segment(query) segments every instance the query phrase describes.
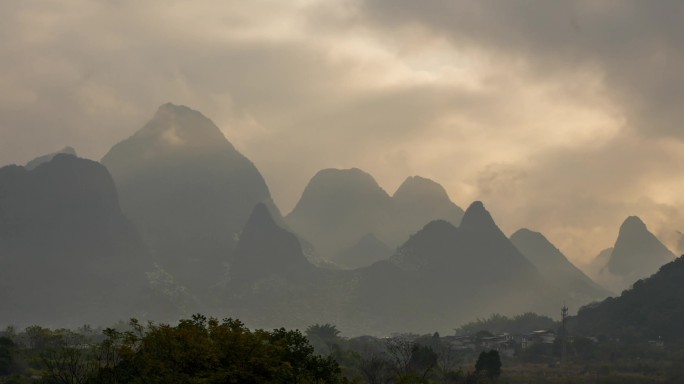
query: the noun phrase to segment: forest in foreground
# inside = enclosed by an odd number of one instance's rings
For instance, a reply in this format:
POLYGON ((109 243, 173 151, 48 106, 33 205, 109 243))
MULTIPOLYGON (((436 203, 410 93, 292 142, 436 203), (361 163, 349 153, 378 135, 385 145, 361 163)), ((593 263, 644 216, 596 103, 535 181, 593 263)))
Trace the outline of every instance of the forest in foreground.
POLYGON ((304 330, 251 330, 238 320, 210 318, 197 314, 174 325, 148 323, 144 325, 135 320, 106 329, 96 329, 86 326, 74 330, 45 328, 35 325, 19 331, 9 327, 0 333, 0 384, 45 383, 53 384, 122 383, 366 383, 371 384, 490 383, 680 383, 684 378, 684 345, 651 341, 588 337, 563 332, 563 326, 549 318, 529 313, 511 318, 497 315, 464 325, 448 336, 433 335, 397 334, 384 338, 367 336, 344 338, 334 324, 315 324, 304 330), (543 326, 550 329, 529 331, 543 326))

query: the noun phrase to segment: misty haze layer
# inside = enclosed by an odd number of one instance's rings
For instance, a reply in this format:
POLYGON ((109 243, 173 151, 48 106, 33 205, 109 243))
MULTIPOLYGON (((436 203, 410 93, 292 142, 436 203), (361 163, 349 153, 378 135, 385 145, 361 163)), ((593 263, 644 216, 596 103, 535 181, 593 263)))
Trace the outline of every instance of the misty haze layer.
POLYGON ((71 0, 57 4, 28 0, 0 3, 0 85, 0 164, 24 164, 32 158, 72 144, 84 158, 101 159, 115 142, 134 134, 157 106, 168 100, 196 107, 210 116, 231 140, 258 167, 283 213, 292 211, 309 179, 321 169, 362 168, 390 192, 409 175, 421 175, 440 182, 459 206, 483 199, 506 234, 526 226, 540 231, 575 263, 585 263, 615 240, 617 222, 636 214, 672 249, 679 240, 667 235, 684 230, 682 185, 684 100, 682 1, 582 0, 555 2, 540 0, 441 1, 360 0, 284 2, 257 0, 247 2, 156 0, 142 2, 71 0))
POLYGON ((675 255, 655 237, 638 217, 630 216, 622 224, 614 246, 610 252, 610 256, 604 255, 599 255, 598 259, 606 258, 605 263, 598 272, 597 280, 617 293, 630 287, 636 280, 650 276, 657 271, 664 264, 674 260, 675 255))
MULTIPOLYGON (((517 314, 531 311, 556 316, 560 302, 575 308, 606 297, 608 292, 589 279, 540 233, 520 229, 509 240, 480 201, 473 202, 464 212, 453 203, 439 183, 417 176, 409 177, 390 197, 369 174, 358 169, 326 169, 318 172, 304 192, 297 207, 284 220, 273 202, 263 177, 251 161, 239 153, 208 118, 187 107, 165 103, 140 131, 113 147, 101 164, 66 154, 52 154, 37 161, 35 168, 8 166, 0 169, 0 261, 3 289, 3 310, 13 315, 5 321, 23 325, 34 322, 62 325, 82 321, 98 324, 134 316, 166 321, 200 310, 219 316, 238 317, 254 326, 303 328, 314 323, 335 323, 350 334, 449 331, 463 322, 495 313, 517 314)), ((627 219, 604 270, 622 274, 626 282, 633 276, 647 276, 672 258, 638 218, 627 219)))
POLYGON ((146 273, 154 268, 134 228, 121 212, 114 183, 106 168, 95 162, 60 153, 33 169, 11 166, 0 168, 0 293, 0 311, 3 325, 19 325, 42 324, 54 326, 78 326, 84 324, 106 324, 135 315, 145 318, 166 317, 170 307, 163 297, 154 295, 150 288, 146 273))
POLYGON ((371 264, 361 262, 354 253, 368 253, 370 247, 381 252, 384 247, 394 249, 406 240, 428 222, 442 219, 458 225, 463 215, 463 210, 452 202, 442 186, 431 180, 417 176, 408 177, 391 197, 379 186, 372 176, 357 168, 344 170, 336 169, 328 169, 318 172, 308 184, 295 208, 286 218, 286 222, 295 231, 313 244, 316 249, 326 257, 351 267, 359 267, 371 264))
POLYGON ((209 293, 216 283, 224 274, 237 238, 256 203, 266 202, 277 213, 264 179, 254 165, 230 144, 212 121, 188 107, 164 104, 146 125, 133 136, 115 145, 102 160, 116 182, 123 212, 133 222, 157 260, 183 284, 200 293, 209 293))

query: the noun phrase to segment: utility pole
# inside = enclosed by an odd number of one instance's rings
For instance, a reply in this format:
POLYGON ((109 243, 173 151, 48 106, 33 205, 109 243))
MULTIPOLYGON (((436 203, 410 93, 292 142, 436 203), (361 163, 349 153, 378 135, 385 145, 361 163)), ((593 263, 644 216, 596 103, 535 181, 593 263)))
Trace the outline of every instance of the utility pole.
POLYGON ((561 334, 562 340, 561 338, 562 346, 561 363, 563 366, 566 362, 567 352, 567 338, 566 321, 568 313, 568 307, 564 304, 561 310, 561 317, 562 321, 561 328, 561 334))

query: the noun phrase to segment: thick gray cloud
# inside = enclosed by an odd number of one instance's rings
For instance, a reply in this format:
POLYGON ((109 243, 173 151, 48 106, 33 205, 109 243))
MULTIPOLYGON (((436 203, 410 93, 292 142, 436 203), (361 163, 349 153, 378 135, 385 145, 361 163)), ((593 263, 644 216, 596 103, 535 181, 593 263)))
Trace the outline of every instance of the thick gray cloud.
POLYGON ((684 101, 684 78, 680 70, 684 64, 684 2, 673 0, 650 2, 635 0, 618 1, 608 0, 580 0, 557 2, 538 0, 496 0, 474 1, 429 0, 420 2, 405 0, 365 0, 364 6, 371 22, 392 28, 405 28, 417 25, 434 34, 444 37, 461 49, 483 51, 504 62, 520 60, 527 65, 533 76, 542 80, 546 77, 556 78, 570 72, 585 70, 593 71, 605 81, 608 91, 620 104, 632 127, 647 135, 665 135, 684 139, 684 109, 680 107, 684 101))
POLYGON ((573 149, 538 154, 525 168, 506 164, 495 164, 481 172, 478 181, 479 191, 483 199, 490 201, 494 211, 499 213, 499 221, 506 227, 511 228, 521 225, 542 229, 561 249, 570 250, 579 255, 594 255, 597 249, 611 245, 617 235, 618 226, 628 215, 639 215, 656 234, 667 240, 672 228, 678 228, 684 221, 682 202, 676 195, 682 182, 681 175, 684 170, 682 164, 681 145, 667 149, 660 143, 624 135, 617 137, 599 148, 573 149))
POLYGON ((56 3, 8 0, 0 5, 0 163, 22 162, 70 144, 81 154, 98 160, 111 146, 140 128, 160 104, 169 101, 197 108, 217 123, 231 141, 261 169, 282 211, 289 212, 311 175, 324 167, 359 167, 373 174, 390 193, 409 175, 419 174, 441 182, 456 202, 463 206, 482 198, 506 232, 525 226, 545 232, 555 243, 577 260, 587 259, 612 242, 622 218, 639 213, 651 227, 663 233, 684 228, 683 199, 675 192, 684 188, 684 128, 683 89, 684 40, 682 5, 674 1, 463 1, 347 0, 332 3, 324 0, 230 2, 215 0, 191 2, 161 0, 67 1, 56 3))
POLYGON ((671 227, 683 225, 679 210, 681 200, 673 196, 681 181, 681 143, 684 139, 684 79, 680 68, 684 67, 684 4, 678 1, 580 1, 558 2, 520 0, 480 1, 429 0, 424 2, 377 0, 363 1, 364 14, 369 23, 402 35, 420 33, 447 40, 455 49, 483 56, 500 63, 502 72, 525 79, 531 84, 562 83, 561 92, 573 98, 581 98, 586 89, 574 87, 582 76, 595 80, 606 103, 601 107, 623 122, 606 129, 620 128, 616 135, 599 146, 577 147, 558 151, 557 147, 531 157, 527 165, 496 163, 485 166, 475 178, 481 197, 491 199, 499 212, 504 213, 502 221, 512 227, 511 219, 523 225, 536 226, 547 231, 558 244, 572 250, 576 257, 587 257, 616 233, 615 223, 630 214, 639 214, 665 237, 671 227))

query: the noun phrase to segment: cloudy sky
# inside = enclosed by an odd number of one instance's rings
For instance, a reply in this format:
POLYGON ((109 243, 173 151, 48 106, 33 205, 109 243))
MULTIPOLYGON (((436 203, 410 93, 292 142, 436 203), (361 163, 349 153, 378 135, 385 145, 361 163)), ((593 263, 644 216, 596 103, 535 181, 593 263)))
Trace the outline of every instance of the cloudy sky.
POLYGON ((137 131, 165 101, 188 105, 214 120, 230 141, 262 171, 281 210, 289 213, 313 173, 325 167, 358 167, 372 174, 390 195, 409 174, 426 176, 443 184, 454 201, 465 208, 473 200, 482 200, 507 234, 522 226, 541 231, 576 262, 587 261, 614 241, 620 223, 629 215, 638 215, 664 239, 684 227, 684 10, 682 1, 598 0, 552 2, 544 0, 457 1, 451 0, 252 0, 248 1, 100 0, 67 0, 61 1, 3 0, 0 4, 0 164, 19 163, 70 144, 84 157, 100 159, 112 145, 137 131))

